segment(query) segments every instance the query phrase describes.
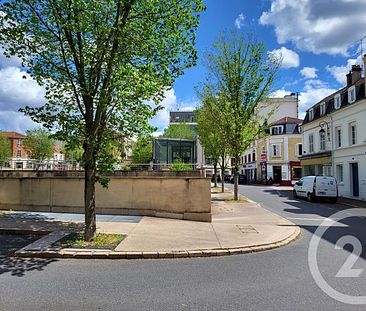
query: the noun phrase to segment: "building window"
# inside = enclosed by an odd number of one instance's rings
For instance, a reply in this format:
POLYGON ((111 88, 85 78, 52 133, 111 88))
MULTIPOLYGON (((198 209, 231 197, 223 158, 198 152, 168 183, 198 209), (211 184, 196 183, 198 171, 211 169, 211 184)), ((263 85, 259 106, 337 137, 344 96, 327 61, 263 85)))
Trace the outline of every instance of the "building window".
POLYGON ((253 152, 252 155, 252 161, 255 162, 256 161, 255 152, 253 152))
POLYGON ((323 168, 323 176, 332 176, 332 166, 330 165, 324 165, 323 168))
POLYGON ((248 161, 250 164, 251 160, 251 155, 249 153, 248 157, 248 161))
POLYGON ((247 163, 247 155, 245 155, 244 158, 244 163, 247 163))
POLYGON ((319 134, 320 142, 320 150, 323 151, 325 150, 325 134, 324 132, 320 132, 319 134))
POLYGON ((343 182, 343 165, 341 164, 337 164, 336 167, 336 178, 338 182, 343 182))
POLYGON ((302 154, 302 145, 303 144, 299 143, 297 144, 296 145, 296 156, 301 156, 302 154))
POLYGON ((324 115, 325 113, 325 103, 324 102, 320 104, 320 115, 324 115))
POLYGON ((353 86, 349 88, 348 91, 348 103, 354 103, 356 99, 356 93, 355 86, 353 86))
POLYGON ((17 145, 19 148, 22 144, 22 141, 23 140, 19 139, 17 141, 17 145))
POLYGON ((271 127, 271 135, 279 135, 283 133, 283 126, 275 126, 271 127))
POLYGON ((314 151, 314 138, 313 134, 310 134, 308 138, 309 138, 309 153, 313 153, 314 151))
POLYGON ((281 155, 280 150, 280 145, 276 144, 274 145, 272 145, 272 156, 275 157, 279 157, 281 155))
POLYGON ((357 132, 356 125, 355 123, 351 123, 349 126, 350 145, 355 145, 357 142, 357 132))
POLYGON ((231 162, 230 160, 231 164, 232 167, 235 166, 235 158, 231 158, 231 162))
POLYGON ((309 111, 309 119, 310 121, 314 119, 314 111, 315 110, 311 109, 309 111))
POLYGON ((341 128, 339 127, 337 128, 336 129, 336 147, 340 148, 341 146, 342 148, 342 137, 341 128))
POLYGON ((336 94, 334 98, 334 107, 335 109, 339 109, 341 106, 341 94, 336 94))
POLYGON ((17 152, 17 157, 20 158, 21 158, 22 154, 21 149, 18 149, 17 152))

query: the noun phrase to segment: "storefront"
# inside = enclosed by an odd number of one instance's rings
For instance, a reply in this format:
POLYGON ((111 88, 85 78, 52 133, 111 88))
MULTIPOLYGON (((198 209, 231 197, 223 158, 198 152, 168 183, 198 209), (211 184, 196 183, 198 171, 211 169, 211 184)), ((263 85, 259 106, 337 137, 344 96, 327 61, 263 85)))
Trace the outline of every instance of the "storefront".
POLYGON ((257 163, 249 163, 247 164, 243 164, 243 168, 244 174, 245 174, 247 178, 247 182, 249 183, 253 183, 257 181, 257 163))
POLYGON ((291 180, 291 183, 292 185, 302 177, 302 171, 301 162, 299 161, 290 161, 291 180))
POLYGON ((332 159, 331 152, 330 151, 321 153, 318 154, 302 156, 301 159, 302 175, 305 176, 315 176, 319 175, 326 176, 331 176, 332 174, 332 159))

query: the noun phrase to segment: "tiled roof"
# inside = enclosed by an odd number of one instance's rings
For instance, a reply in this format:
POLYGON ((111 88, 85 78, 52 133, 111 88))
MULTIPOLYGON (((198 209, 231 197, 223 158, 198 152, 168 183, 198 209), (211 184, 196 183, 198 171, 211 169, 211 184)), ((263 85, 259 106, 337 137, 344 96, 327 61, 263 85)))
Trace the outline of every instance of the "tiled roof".
POLYGON ((349 86, 343 88, 331 94, 320 101, 307 110, 307 112, 303 122, 303 124, 309 123, 324 116, 333 112, 341 109, 347 106, 355 104, 358 101, 365 99, 365 78, 361 78, 360 80, 349 86), (354 85, 356 89, 356 101, 353 103, 348 103, 348 88, 354 85), (338 110, 334 108, 334 98, 336 94, 341 94, 341 106, 338 110), (320 116, 320 104, 325 102, 325 114, 320 116), (314 110, 314 116, 312 120, 309 120, 309 112, 310 108, 314 110))
POLYGON ((291 124, 300 124, 304 121, 301 119, 296 118, 285 116, 287 117, 284 117, 273 123, 270 125, 274 125, 291 124))
POLYGON ((12 131, 14 132, 8 132, 2 131, 4 132, 0 132, 0 135, 10 138, 17 139, 24 138, 26 137, 25 135, 12 131))

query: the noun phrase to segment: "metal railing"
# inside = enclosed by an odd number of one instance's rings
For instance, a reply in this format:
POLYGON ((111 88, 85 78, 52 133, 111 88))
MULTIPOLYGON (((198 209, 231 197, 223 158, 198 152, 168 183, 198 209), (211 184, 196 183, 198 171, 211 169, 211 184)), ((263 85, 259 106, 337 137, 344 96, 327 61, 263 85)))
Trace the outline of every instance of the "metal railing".
MULTIPOLYGON (((4 171, 8 170, 31 171, 80 171, 84 170, 82 166, 79 162, 75 161, 50 160, 42 161, 24 159, 20 160, 12 160, 0 161, 0 170, 4 171)), ((114 170, 119 171, 186 171, 195 171, 201 169, 201 165, 194 163, 152 163, 123 163, 114 165, 114 170)))
POLYGON ((52 160, 41 161, 25 159, 21 159, 17 160, 12 160, 0 161, 0 170, 10 170, 31 171, 36 170, 40 171, 51 170, 57 170, 61 171, 72 170, 81 170, 83 169, 80 164, 76 161, 72 161, 52 160))

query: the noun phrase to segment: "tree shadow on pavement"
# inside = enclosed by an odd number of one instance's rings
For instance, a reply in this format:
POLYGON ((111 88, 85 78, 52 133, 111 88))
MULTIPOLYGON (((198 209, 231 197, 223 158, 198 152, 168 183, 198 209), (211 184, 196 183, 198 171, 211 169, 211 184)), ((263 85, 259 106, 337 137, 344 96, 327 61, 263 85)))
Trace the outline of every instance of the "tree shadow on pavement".
POLYGON ((62 230, 67 231, 79 231, 83 229, 84 224, 80 223, 76 223, 56 220, 51 217, 46 217, 40 214, 35 213, 19 212, 7 212, 0 214, 0 228, 5 229, 13 229, 13 228, 26 230, 39 231, 58 231, 62 230))
MULTIPOLYGON (((327 218, 332 219, 332 215, 340 211, 347 211, 350 207, 338 204, 329 203, 321 201, 313 203, 310 203, 305 200, 299 199, 294 199, 290 193, 289 201, 282 201, 289 206, 283 210, 286 212, 291 213, 302 219, 302 224, 298 222, 298 226, 312 234, 317 234, 316 231, 321 224, 322 221, 327 218), (307 224, 306 220, 309 215, 320 216, 318 225, 307 224)), ((328 226, 327 221, 322 225, 327 227, 325 232, 321 237, 321 239, 329 242, 335 246, 339 240, 341 238, 345 236, 353 236, 355 237, 364 244, 366 240, 365 222, 366 217, 352 216, 352 214, 347 214, 346 218, 337 221, 332 226, 328 226)), ((353 252, 353 246, 348 243, 343 248, 351 253, 353 252)), ((362 252, 359 256, 366 260, 366 247, 362 247, 362 252)))
POLYGON ((31 258, 9 257, 0 258, 0 275, 7 273, 9 273, 13 276, 21 277, 25 275, 26 272, 35 271, 41 271, 48 265, 53 262, 57 261, 56 259, 44 258, 46 259, 40 258, 31 258))
POLYGON ((290 199, 292 195, 292 191, 290 190, 286 190, 270 189, 265 189, 267 190, 263 190, 263 192, 273 195, 281 197, 284 197, 290 199))

